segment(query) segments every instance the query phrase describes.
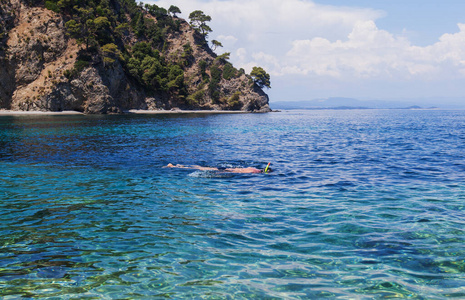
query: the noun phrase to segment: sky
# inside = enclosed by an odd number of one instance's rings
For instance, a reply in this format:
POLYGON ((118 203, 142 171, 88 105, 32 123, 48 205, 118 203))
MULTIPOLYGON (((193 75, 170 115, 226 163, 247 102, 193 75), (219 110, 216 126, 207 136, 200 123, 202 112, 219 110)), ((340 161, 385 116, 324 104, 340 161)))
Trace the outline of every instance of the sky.
POLYGON ((182 11, 181 17, 187 19, 190 12, 200 10, 213 18, 209 25, 213 30, 207 40, 219 40, 224 46, 215 50, 219 54, 231 52, 230 61, 238 68, 243 68, 249 73, 254 65, 263 67, 271 76, 270 103, 274 101, 295 101, 334 97, 344 97, 368 100, 443 99, 439 101, 465 102, 465 58, 465 1, 457 0, 308 0, 145 0, 168 9, 170 5, 177 5, 182 11))

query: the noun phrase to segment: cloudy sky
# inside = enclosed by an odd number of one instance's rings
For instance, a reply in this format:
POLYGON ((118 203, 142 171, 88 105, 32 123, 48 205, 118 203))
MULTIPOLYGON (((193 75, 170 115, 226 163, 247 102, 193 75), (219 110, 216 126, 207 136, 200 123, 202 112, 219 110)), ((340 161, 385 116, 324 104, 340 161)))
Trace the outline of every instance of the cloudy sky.
POLYGON ((199 9, 212 17, 210 40, 216 39, 225 46, 216 50, 218 54, 231 51, 231 62, 238 68, 243 67, 248 73, 253 66, 262 66, 271 76, 272 89, 268 91, 271 101, 311 100, 316 98, 347 97, 362 99, 396 100, 412 98, 465 97, 465 1, 459 0, 252 0, 146 0, 145 3, 153 3, 166 8, 175 4, 183 12, 181 16, 187 19, 190 12, 199 9))

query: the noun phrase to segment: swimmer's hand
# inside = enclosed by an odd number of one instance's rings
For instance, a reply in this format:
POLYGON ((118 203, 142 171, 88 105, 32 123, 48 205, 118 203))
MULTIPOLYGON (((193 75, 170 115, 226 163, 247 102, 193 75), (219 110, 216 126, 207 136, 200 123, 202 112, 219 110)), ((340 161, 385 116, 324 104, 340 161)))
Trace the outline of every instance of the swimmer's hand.
POLYGON ((171 164, 173 163, 169 163, 168 165, 163 168, 181 168, 188 169, 191 167, 187 167, 183 165, 178 164, 176 165, 171 164))
POLYGON ((179 164, 175 165, 174 165, 171 163, 168 164, 168 165, 163 168, 187 168, 184 166, 179 164))

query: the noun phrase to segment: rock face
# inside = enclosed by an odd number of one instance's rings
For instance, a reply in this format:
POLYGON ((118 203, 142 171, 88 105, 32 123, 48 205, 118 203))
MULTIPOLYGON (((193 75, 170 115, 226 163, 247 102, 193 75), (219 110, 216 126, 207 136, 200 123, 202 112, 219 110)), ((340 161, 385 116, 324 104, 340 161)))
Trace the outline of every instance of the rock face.
MULTIPOLYGON (((177 25, 177 30, 166 33, 163 48, 160 52, 161 58, 167 64, 180 65, 182 77, 176 79, 179 85, 171 84, 164 88, 142 84, 142 78, 148 70, 142 71, 140 76, 130 70, 130 62, 134 54, 132 50, 137 43, 145 42, 147 37, 127 29, 115 39, 117 58, 106 60, 103 47, 93 51, 88 50, 85 45, 79 43, 68 34, 66 25, 71 17, 66 14, 49 10, 39 0, 37 4, 29 5, 31 1, 19 0, 5 0, 0 2, 0 109, 52 111, 74 110, 92 114, 118 113, 131 109, 167 110, 172 108, 258 111, 263 112, 270 111, 268 104, 268 96, 254 82, 251 77, 236 69, 223 58, 217 56, 208 46, 205 38, 192 28, 186 21, 173 17, 177 25)), ((145 19, 157 23, 158 19, 141 9, 145 19)), ((128 23, 135 21, 128 17, 128 23)))
POLYGON ((10 108, 11 102, 11 98, 15 89, 15 69, 16 67, 12 61, 8 57, 8 48, 7 44, 9 36, 8 33, 14 26, 15 21, 14 8, 12 3, 2 1, 0 4, 0 107, 6 108, 10 108))

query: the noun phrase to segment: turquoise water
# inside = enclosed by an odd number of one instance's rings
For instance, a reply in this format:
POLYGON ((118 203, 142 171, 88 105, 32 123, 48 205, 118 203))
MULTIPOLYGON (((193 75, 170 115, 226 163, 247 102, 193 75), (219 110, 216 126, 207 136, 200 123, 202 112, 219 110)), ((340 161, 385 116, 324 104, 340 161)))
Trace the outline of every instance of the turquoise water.
POLYGON ((360 110, 356 111, 298 111, 264 114, 230 115, 192 115, 0 117, 0 296, 4 299, 32 298, 57 299, 344 299, 401 298, 424 299, 465 298, 465 111, 360 110), (271 160, 274 173, 237 175, 163 168, 168 163, 194 164, 227 167, 264 167, 271 160))

